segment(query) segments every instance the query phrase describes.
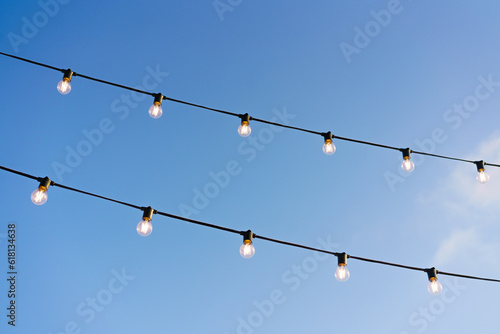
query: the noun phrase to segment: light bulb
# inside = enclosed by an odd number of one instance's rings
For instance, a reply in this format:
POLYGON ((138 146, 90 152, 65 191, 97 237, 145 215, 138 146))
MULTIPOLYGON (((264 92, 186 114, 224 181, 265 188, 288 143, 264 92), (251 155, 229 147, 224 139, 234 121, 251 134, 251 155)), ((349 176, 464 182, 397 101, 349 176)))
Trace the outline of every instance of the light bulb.
POLYGON ((52 183, 48 177, 44 177, 46 178, 39 178, 40 183, 38 188, 32 192, 31 197, 32 202, 37 205, 42 205, 46 202, 48 198, 47 191, 51 184, 52 183))
POLYGON ((415 165, 414 163, 409 157, 405 157, 401 165, 402 170, 408 173, 412 172, 414 169, 415 165))
POLYGON ((151 234, 153 229, 151 221, 147 219, 144 219, 140 222, 139 222, 136 229, 138 234, 144 237, 145 237, 151 234))
POLYGON ((245 240, 243 244, 241 246, 239 251, 241 256, 244 258, 248 259, 254 256, 255 252, 255 248, 252 242, 248 240, 245 240))
POLYGON ((339 265, 336 270, 335 273, 335 278, 340 282, 344 282, 348 280, 350 276, 350 273, 346 266, 347 265, 339 265))
POLYGON ((37 205, 43 205, 47 200, 48 199, 47 190, 45 187, 40 186, 40 187, 32 192, 31 197, 32 202, 37 205))
POLYGON ((442 291, 443 288, 441 284, 437 279, 438 278, 434 277, 429 280, 428 287, 427 287, 430 294, 435 295, 439 295, 442 291))
POLYGON ((71 80, 74 73, 69 69, 63 71, 64 75, 63 74, 63 79, 59 82, 57 86, 57 90, 62 94, 64 95, 68 94, 71 90, 71 80))
POLYGON ((71 84, 69 79, 65 77, 57 84, 57 89, 60 93, 64 95, 68 94, 71 90, 71 84))
POLYGON ((322 148, 323 152, 327 155, 331 155, 335 153, 336 149, 335 145, 333 143, 332 139, 326 139, 324 144, 322 148))
POLYGON ((251 128, 248 121, 242 121, 240 126, 238 128, 238 132, 240 136, 244 137, 248 137, 251 133, 251 128))
POLYGON ((485 174, 484 168, 483 170, 479 171, 476 177, 476 178, 479 182, 483 184, 487 182, 489 180, 489 176, 486 172, 485 174))
POLYGON ((152 118, 157 119, 162 116, 162 109, 161 104, 160 104, 156 102, 149 108, 149 114, 152 118))

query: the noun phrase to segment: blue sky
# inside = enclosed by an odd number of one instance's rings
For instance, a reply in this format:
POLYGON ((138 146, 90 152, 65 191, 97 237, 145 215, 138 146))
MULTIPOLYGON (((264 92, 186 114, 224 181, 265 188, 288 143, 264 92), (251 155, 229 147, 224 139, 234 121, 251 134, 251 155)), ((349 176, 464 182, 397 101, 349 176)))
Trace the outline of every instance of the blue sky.
MULTIPOLYGON (((500 163, 500 89, 498 2, 351 1, 275 2, 237 0, 168 2, 158 1, 110 3, 44 0, 37 2, 4 1, 0 5, 1 51, 129 86, 140 87, 175 98, 341 136, 474 160, 500 163)), ((416 168, 409 176, 400 172, 401 153, 337 140, 335 155, 327 156, 321 152, 322 137, 253 122, 249 139, 237 135, 239 119, 165 101, 162 118, 154 120, 146 113, 154 99, 75 77, 70 94, 63 96, 55 88, 62 74, 2 56, 0 164, 60 183, 143 206, 262 235, 364 257, 470 275, 500 278, 500 229, 497 222, 500 172, 490 167, 488 184, 477 183, 475 165, 415 156, 416 168)), ((347 263, 352 275, 346 284, 335 281, 336 259, 255 239, 256 255, 247 261, 238 254, 242 237, 154 215, 152 234, 144 239, 135 230, 141 211, 52 187, 46 205, 34 206, 29 194, 39 185, 34 181, 1 171, 2 193, 1 198, 0 247, 6 260, 6 235, 9 222, 17 225, 17 328, 7 325, 7 281, 1 280, 2 333, 246 333, 307 332, 390 333, 495 332, 498 322, 493 307, 498 284, 439 276, 445 291, 438 297, 428 295, 426 274, 351 260, 347 263)), ((2 278, 8 272, 4 259, 2 278)))

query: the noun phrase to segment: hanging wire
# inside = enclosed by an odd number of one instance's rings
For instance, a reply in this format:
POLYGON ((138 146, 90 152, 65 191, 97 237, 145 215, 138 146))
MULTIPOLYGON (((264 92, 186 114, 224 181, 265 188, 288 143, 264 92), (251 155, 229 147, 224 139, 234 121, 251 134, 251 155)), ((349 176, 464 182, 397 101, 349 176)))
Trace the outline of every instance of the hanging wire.
MULTIPOLYGON (((165 96, 160 93, 165 100, 198 108, 236 117, 241 117, 242 114, 210 107, 165 96)), ((124 85, 111 82, 75 72, 72 73, 74 77, 78 76, 90 80, 113 86, 151 96, 155 96, 156 94, 124 85)), ((321 132, 298 127, 290 126, 285 124, 269 121, 262 119, 250 117, 250 120, 262 123, 299 131, 323 136, 326 132, 321 132)), ((400 151, 402 152, 405 148, 400 148, 393 146, 380 144, 372 142, 334 135, 334 139, 382 148, 400 151)), ((24 58, 2 52, 0 52, 1 55, 54 70, 64 73, 66 70, 24 58)), ((438 158, 471 163, 475 163, 475 161, 430 153, 421 151, 415 151, 411 150, 411 153, 438 158)), ((500 167, 500 164, 486 163, 485 161, 484 165, 495 167, 500 167)))
MULTIPOLYGON (((154 210, 154 214, 155 214, 190 223, 228 232, 240 235, 244 235, 246 231, 239 231, 231 228, 179 216, 164 212, 154 210)), ((147 208, 136 205, 82 190, 57 183, 51 181, 51 186, 59 187, 71 191, 112 202, 144 211, 147 208)), ((253 237, 268 241, 273 243, 285 245, 317 252, 329 254, 338 257, 344 253, 334 252, 326 250, 272 238, 260 235, 253 234, 253 237)), ((390 266, 412 270, 425 272, 429 269, 405 265, 378 260, 355 256, 347 254, 347 257, 351 259, 383 265, 390 266)), ((437 271, 438 274, 446 275, 468 279, 479 280, 494 282, 500 282, 500 279, 494 279, 460 274, 456 274, 447 272, 437 271)), ((9 168, 0 165, 1 170, 35 180, 42 180, 43 178, 35 176, 9 168)))

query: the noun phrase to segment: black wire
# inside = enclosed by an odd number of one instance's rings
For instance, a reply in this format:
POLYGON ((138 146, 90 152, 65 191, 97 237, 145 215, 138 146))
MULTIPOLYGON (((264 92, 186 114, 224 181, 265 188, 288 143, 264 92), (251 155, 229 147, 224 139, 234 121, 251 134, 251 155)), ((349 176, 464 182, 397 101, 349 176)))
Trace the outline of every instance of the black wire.
POLYGON ((127 86, 99 79, 95 78, 85 75, 73 72, 73 76, 77 76, 90 80, 121 88, 129 90, 147 95, 155 96, 154 95, 154 93, 152 93, 127 86))
POLYGON ((242 234, 242 231, 240 231, 225 227, 200 221, 187 218, 167 213, 158 211, 155 211, 155 213, 164 216, 183 221, 203 226, 221 230, 237 234, 242 234))
POLYGON ((485 278, 473 276, 459 274, 444 272, 440 271, 436 271, 437 273, 438 274, 451 276, 463 278, 479 280, 495 282, 500 282, 500 280, 496 279, 485 278))
POLYGON ((0 169, 4 170, 8 172, 12 173, 28 178, 33 179, 39 181, 40 179, 40 178, 15 170, 11 169, 6 167, 0 166, 0 169))
POLYGON ((337 256, 341 253, 333 252, 329 251, 311 247, 303 245, 285 241, 280 240, 267 237, 254 234, 254 238, 259 238, 268 241, 281 244, 288 245, 294 247, 301 248, 318 252, 325 253, 337 256))
POLYGON ((55 70, 60 72, 64 72, 64 69, 57 68, 49 65, 37 62, 24 58, 13 55, 8 54, 6 53, 0 52, 0 54, 5 56, 9 57, 26 62, 40 66, 55 70))
POLYGON ((404 265, 388 262, 377 260, 365 258, 361 257, 353 256, 348 255, 348 258, 354 259, 362 261, 374 263, 391 266, 403 268, 418 271, 425 271, 425 268, 422 268, 404 265))
MULTIPOLYGON (((159 211, 154 210, 154 213, 163 216, 203 226, 228 232, 236 234, 243 235, 245 231, 241 231, 221 226, 187 218, 159 211)), ((253 234, 254 238, 257 238, 271 242, 290 246, 337 256, 338 256, 342 253, 333 252, 304 245, 276 239, 259 235, 253 234)), ((141 210, 145 208, 126 202, 120 201, 93 193, 56 183, 52 181, 51 185, 59 187, 68 190, 95 197, 141 210)), ((426 271, 426 269, 422 268, 404 265, 383 261, 365 258, 351 255, 347 255, 348 258, 373 263, 419 271, 426 271)), ((463 278, 495 282, 500 282, 500 280, 452 273, 437 271, 438 275, 439 274, 463 278)), ((17 175, 36 180, 41 180, 42 178, 2 166, 0 166, 0 169, 17 175)))
POLYGON ((81 190, 52 182, 52 185, 55 186, 72 191, 84 194, 91 196, 109 201, 127 206, 141 210, 144 208, 133 204, 132 204, 125 202, 120 201, 110 198, 99 195, 81 190))
MULTIPOLYGON (((162 95, 164 100, 169 100, 169 101, 194 107, 217 112, 220 113, 237 117, 241 117, 242 115, 237 113, 205 106, 185 101, 172 98, 162 95)), ((155 93, 140 90, 132 87, 119 84, 92 77, 74 72, 73 75, 81 77, 90 80, 133 91, 147 95, 155 96, 155 93)), ((258 122, 295 130, 323 136, 322 132, 305 129, 306 128, 295 127, 279 123, 269 121, 257 118, 250 117, 251 120, 258 122)), ((383 148, 401 151, 403 149, 391 146, 339 136, 334 136, 335 139, 346 141, 383 148)), ((9 57, 36 65, 55 70, 60 72, 64 72, 64 69, 60 69, 52 66, 37 62, 24 58, 0 52, 0 54, 9 57)), ((474 161, 457 158, 412 150, 412 153, 450 160, 473 163, 474 161)), ((500 167, 500 165, 498 164, 485 163, 485 165, 496 167, 500 167)))
MULTIPOLYGON (((411 150, 411 154, 412 153, 429 156, 445 159, 453 160, 458 161, 472 163, 475 161, 463 159, 451 157, 434 154, 430 153, 415 151, 411 150)), ((499 165, 498 167, 500 167, 499 165)))

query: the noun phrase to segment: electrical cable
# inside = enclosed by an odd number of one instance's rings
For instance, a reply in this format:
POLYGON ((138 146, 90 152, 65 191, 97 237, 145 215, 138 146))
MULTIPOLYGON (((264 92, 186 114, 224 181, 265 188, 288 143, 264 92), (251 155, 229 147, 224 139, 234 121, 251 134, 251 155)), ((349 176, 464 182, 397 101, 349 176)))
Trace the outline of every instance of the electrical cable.
MULTIPOLYGON (((222 226, 183 217, 155 210, 154 210, 153 214, 156 214, 174 219, 232 233, 242 235, 246 233, 245 231, 240 231, 222 226)), ((56 186, 64 189, 112 202, 144 211, 146 208, 93 193, 53 182, 51 182, 51 186, 56 186)), ((253 237, 268 241, 274 243, 281 244, 303 249, 329 254, 338 257, 344 253, 333 252, 304 245, 281 240, 255 234, 253 234, 253 237)), ((429 269, 416 267, 378 260, 355 256, 346 254, 347 258, 367 262, 413 270, 426 272, 429 269)), ((438 274, 451 276, 468 279, 479 280, 494 282, 500 282, 500 279, 494 279, 460 274, 456 274, 447 272, 437 271, 438 274)), ((26 173, 2 166, 0 166, 1 170, 35 180, 39 180, 44 179, 26 173)))
MULTIPOLYGON (((232 112, 202 105, 165 96, 161 94, 162 98, 169 101, 219 113, 237 117, 241 117, 242 114, 232 112)), ((153 96, 157 95, 155 93, 144 91, 128 86, 120 84, 73 72, 73 76, 78 76, 82 78, 121 88, 143 94, 153 96)), ((290 129, 322 136, 326 133, 323 132, 315 131, 299 127, 290 126, 285 124, 269 121, 262 119, 250 117, 250 120, 262 123, 290 129)), ((340 140, 366 145, 395 150, 402 151, 405 149, 392 146, 380 144, 372 142, 333 135, 333 138, 340 140)), ((2 52, 0 54, 11 58, 47 68, 61 72, 66 70, 52 66, 2 52)), ((475 163, 475 161, 463 159, 426 152, 411 150, 411 153, 438 158, 471 163, 475 163)), ((495 167, 500 167, 500 164, 494 164, 485 162, 484 165, 495 167)))

